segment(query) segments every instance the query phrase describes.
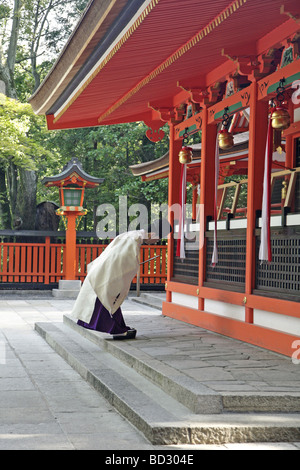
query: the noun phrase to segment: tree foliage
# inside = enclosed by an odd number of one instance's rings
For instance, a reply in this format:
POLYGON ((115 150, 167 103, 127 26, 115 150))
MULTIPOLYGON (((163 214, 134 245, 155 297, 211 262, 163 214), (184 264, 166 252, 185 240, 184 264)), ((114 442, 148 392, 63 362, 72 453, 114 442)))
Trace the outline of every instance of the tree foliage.
POLYGON ((9 224, 15 229, 16 223, 22 221, 23 228, 34 228, 35 213, 31 209, 31 204, 36 204, 36 184, 38 175, 43 173, 43 162, 47 162, 47 165, 56 162, 55 151, 47 149, 49 135, 46 128, 44 119, 34 114, 30 105, 5 96, 6 95, 0 94, 0 127, 1 131, 0 148, 0 166, 2 174, 0 193, 0 204, 4 205, 8 210, 1 212, 1 227, 3 228, 9 224), (20 217, 21 210, 23 217, 20 217))
POLYGON ((161 157, 168 149, 168 125, 165 130, 166 135, 162 141, 155 144, 149 141, 146 136, 146 126, 142 123, 136 123, 80 129, 47 132, 44 119, 33 114, 30 106, 26 102, 47 74, 65 43, 88 0, 1 0, 0 11, 0 91, 7 96, 1 96, 0 111, 0 228, 16 228, 16 220, 23 222, 22 228, 33 229, 36 204, 48 200, 59 203, 58 190, 45 188, 42 183, 43 177, 57 174, 71 158, 76 157, 82 162, 84 170, 92 175, 104 178, 104 182, 97 190, 86 190, 85 206, 89 211, 87 216, 83 220, 86 229, 94 230, 96 221, 95 216, 97 206, 102 203, 111 203, 118 210, 119 196, 127 196, 128 205, 139 203, 149 208, 151 204, 167 203, 167 180, 161 180, 145 183, 132 175, 128 166, 161 157))
POLYGON ((34 114, 30 105, 22 103, 16 100, 9 98, 0 93, 0 127, 1 131, 0 148, 0 158, 1 166, 6 168, 12 163, 19 167, 22 167, 28 170, 37 170, 39 161, 44 158, 51 159, 54 155, 45 148, 46 130, 44 119, 39 117, 34 114))
POLYGON ((75 24, 86 5, 88 0, 3 0, 0 9, 0 79, 5 85, 5 94, 10 97, 21 98, 15 81, 16 77, 25 72, 27 76, 27 98, 37 89, 49 68, 56 58, 73 29, 75 24))
POLYGON ((34 221, 38 175, 36 165, 37 161, 45 159, 46 152, 40 147, 39 131, 43 135, 41 120, 35 119, 29 109, 21 106, 20 101, 26 101, 33 92, 39 85, 41 80, 49 70, 52 62, 73 28, 75 18, 79 18, 80 12, 86 4, 88 0, 2 0, 0 7, 0 92, 16 101, 14 106, 11 102, 6 102, 2 109, 0 131, 3 136, 3 143, 1 147, 0 166, 0 227, 5 228, 15 228, 16 226, 30 229, 34 227, 34 221))
MULTIPOLYGON (((138 203, 144 204, 148 209, 152 203, 160 204, 167 202, 167 180, 144 183, 138 178, 133 176, 129 166, 135 164, 152 160, 161 156, 168 150, 168 136, 167 131, 164 140, 156 144, 149 141, 145 134, 147 128, 142 122, 108 126, 85 129, 63 130, 50 133, 49 138, 52 148, 57 150, 61 156, 61 163, 64 164, 73 157, 79 158, 86 172, 94 176, 104 178, 104 183, 95 190, 86 190, 85 195, 85 205, 88 210, 88 214, 82 223, 90 230, 94 229, 96 222, 95 216, 97 205, 107 203, 112 204, 118 213, 120 196, 127 196, 128 206, 138 203)), ((46 195, 47 199, 51 198, 57 202, 56 195, 52 190, 47 190, 46 195)), ((45 190, 40 187, 39 197, 45 197, 45 190)), ((48 167, 47 171, 49 176, 51 171, 48 167)))

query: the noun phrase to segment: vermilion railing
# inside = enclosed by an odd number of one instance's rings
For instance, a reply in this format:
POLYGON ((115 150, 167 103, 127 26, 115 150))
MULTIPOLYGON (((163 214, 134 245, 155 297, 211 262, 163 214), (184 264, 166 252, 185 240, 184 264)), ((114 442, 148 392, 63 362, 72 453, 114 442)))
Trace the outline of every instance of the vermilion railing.
POLYGON ((50 237, 47 236, 44 243, 26 243, 0 242, 0 281, 3 283, 40 283, 47 284, 56 283, 63 278, 63 245, 58 243, 50 243, 50 237))
MULTIPOLYGON (((140 284, 164 284, 167 276, 166 264, 167 260, 167 245, 158 245, 154 246, 144 245, 141 248, 140 261, 141 259, 140 272, 140 284)), ((88 264, 102 253, 106 246, 107 245, 99 245, 81 244, 77 246, 76 260, 77 266, 77 273, 78 279, 82 280, 85 278, 88 264)), ((133 284, 136 284, 136 276, 133 280, 133 284)))
MULTIPOLYGON (((0 282, 4 284, 9 283, 28 283, 49 285, 58 283, 59 279, 64 279, 65 265, 64 255, 65 249, 65 243, 52 243, 50 237, 45 237, 45 241, 40 243, 0 242, 0 282)), ((141 260, 140 275, 140 284, 164 284, 166 280, 167 245, 151 246, 146 245, 141 247, 141 260)), ((88 264, 100 255, 107 245, 105 244, 77 244, 76 256, 77 278, 83 281, 86 275, 88 264)), ((132 283, 136 283, 136 276, 132 283)))

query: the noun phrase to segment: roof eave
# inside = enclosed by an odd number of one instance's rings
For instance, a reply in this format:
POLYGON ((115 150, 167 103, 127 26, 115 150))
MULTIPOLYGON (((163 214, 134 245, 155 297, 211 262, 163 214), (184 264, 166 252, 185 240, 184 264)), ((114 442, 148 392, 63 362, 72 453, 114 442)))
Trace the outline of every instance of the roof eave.
POLYGON ((80 163, 77 159, 73 159, 65 166, 60 174, 48 177, 46 177, 42 180, 42 184, 46 185, 67 179, 74 173, 75 173, 85 181, 94 185, 98 185, 104 183, 104 178, 98 178, 88 174, 84 171, 80 163))
POLYGON ((91 0, 87 6, 82 16, 50 71, 40 86, 29 99, 29 101, 35 113, 41 115, 45 115, 47 111, 55 102, 62 92, 71 81, 81 66, 91 53, 95 45, 101 40, 128 0, 91 0))

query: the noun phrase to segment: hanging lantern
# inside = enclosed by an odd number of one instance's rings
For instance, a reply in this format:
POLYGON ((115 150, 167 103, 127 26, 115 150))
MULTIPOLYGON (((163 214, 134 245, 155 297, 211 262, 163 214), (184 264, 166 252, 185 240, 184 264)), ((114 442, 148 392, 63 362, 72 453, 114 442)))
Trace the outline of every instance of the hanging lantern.
POLYGON ((277 89, 276 105, 272 112, 271 119, 273 128, 280 131, 284 130, 290 127, 291 120, 290 115, 288 111, 284 105, 283 107, 283 103, 285 99, 285 93, 284 95, 285 90, 284 85, 285 79, 282 79, 278 88, 277 89))
POLYGON ((230 117, 228 114, 228 109, 227 106, 224 110, 222 125, 223 123, 223 129, 219 132, 218 139, 219 143, 219 147, 224 150, 232 148, 234 144, 234 138, 232 134, 228 131, 228 128, 230 124, 230 117))
POLYGON ((224 129, 220 131, 218 136, 219 146, 223 150, 232 148, 234 144, 234 140, 233 135, 227 130, 229 129, 224 129))
POLYGON ((179 155, 179 161, 181 164, 185 164, 193 162, 192 161, 192 148, 190 147, 184 147, 180 150, 179 155))

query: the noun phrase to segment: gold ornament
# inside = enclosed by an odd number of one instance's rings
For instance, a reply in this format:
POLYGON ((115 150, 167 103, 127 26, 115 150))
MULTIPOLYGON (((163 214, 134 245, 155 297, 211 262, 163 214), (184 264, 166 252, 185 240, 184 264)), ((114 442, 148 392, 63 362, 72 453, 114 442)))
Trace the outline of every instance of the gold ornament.
POLYGON ((225 129, 222 129, 224 130, 221 130, 218 137, 219 143, 219 147, 224 150, 232 148, 234 144, 234 139, 232 134, 227 131, 229 130, 225 129))
POLYGON ((272 114, 271 118, 272 120, 272 127, 277 130, 284 130, 289 128, 290 126, 290 116, 288 111, 283 107, 276 107, 272 114))
POLYGON ((183 147, 179 153, 179 161, 181 164, 185 164, 193 162, 192 161, 192 148, 190 147, 183 147))

